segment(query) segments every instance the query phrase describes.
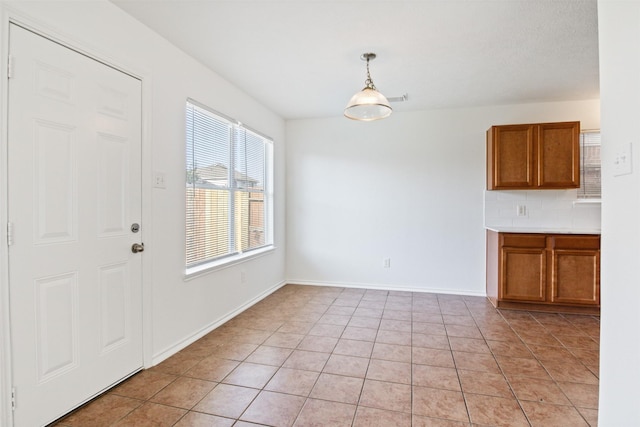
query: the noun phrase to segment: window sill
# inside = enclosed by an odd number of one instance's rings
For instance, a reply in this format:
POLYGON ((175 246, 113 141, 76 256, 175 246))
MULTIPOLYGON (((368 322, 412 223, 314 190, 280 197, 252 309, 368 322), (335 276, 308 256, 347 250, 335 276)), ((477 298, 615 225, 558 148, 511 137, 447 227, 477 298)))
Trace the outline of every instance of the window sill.
POLYGON ((184 279, 185 282, 201 276, 239 264, 249 260, 261 257, 275 250, 276 249, 275 245, 271 245, 262 248, 229 257, 219 260, 200 265, 186 269, 184 279))
POLYGON ((579 205, 586 205, 601 204, 601 199, 580 199, 573 201, 573 203, 574 206, 579 205))

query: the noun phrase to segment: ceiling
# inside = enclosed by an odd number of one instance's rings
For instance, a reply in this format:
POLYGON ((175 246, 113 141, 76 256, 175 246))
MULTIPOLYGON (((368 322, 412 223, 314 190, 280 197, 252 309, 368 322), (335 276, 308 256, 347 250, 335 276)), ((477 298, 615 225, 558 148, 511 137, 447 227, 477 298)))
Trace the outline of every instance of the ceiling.
POLYGON ((352 95, 364 87, 366 68, 359 55, 374 51, 378 56, 370 65, 372 79, 380 92, 391 98, 409 94, 406 102, 391 103, 395 111, 404 111, 552 101, 599 99, 597 8, 596 0, 286 0, 110 0, 115 4, 278 114, 287 119, 339 116, 352 95))

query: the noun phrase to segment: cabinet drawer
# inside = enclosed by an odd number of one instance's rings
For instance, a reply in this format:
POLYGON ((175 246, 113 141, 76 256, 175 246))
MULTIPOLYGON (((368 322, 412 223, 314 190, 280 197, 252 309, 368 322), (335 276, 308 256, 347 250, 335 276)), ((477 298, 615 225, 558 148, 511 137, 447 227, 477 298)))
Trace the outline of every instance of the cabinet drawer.
POLYGON ((589 249, 596 250, 600 249, 600 236, 594 235, 552 235, 554 241, 553 245, 554 249, 589 249))
POLYGON ((524 248, 546 248, 546 235, 536 234, 503 233, 501 233, 501 246, 505 247, 524 248))

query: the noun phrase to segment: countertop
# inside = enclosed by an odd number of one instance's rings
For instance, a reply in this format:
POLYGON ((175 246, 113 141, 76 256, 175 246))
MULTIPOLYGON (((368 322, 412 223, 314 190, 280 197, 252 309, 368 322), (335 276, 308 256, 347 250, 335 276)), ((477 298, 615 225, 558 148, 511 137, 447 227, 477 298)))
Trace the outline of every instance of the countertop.
POLYGON ((497 232, 510 233, 521 233, 544 234, 590 234, 597 235, 601 234, 601 229, 585 229, 563 228, 554 228, 550 227, 538 228, 514 227, 505 227, 487 226, 486 229, 497 232))

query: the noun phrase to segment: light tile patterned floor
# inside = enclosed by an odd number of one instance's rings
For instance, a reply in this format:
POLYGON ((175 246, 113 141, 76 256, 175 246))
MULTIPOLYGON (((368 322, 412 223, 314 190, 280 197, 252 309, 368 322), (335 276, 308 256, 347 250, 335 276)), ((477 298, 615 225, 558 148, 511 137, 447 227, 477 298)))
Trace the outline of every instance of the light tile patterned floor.
POLYGON ((245 312, 157 366, 140 373, 59 421, 56 426, 258 426, 488 426, 596 426, 598 404, 599 324, 598 316, 566 315, 494 309, 485 298, 422 293, 287 285, 245 312))

